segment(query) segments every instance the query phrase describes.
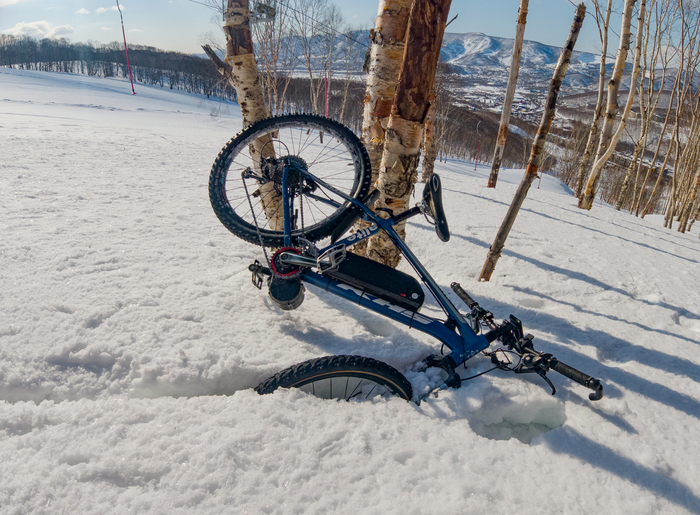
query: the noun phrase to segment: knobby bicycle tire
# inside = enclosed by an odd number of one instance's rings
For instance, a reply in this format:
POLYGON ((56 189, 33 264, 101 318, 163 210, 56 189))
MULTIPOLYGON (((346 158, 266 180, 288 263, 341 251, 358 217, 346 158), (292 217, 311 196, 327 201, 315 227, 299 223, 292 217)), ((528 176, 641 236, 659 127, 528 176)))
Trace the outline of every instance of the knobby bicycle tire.
MULTIPOLYGON (((284 234, 279 222, 270 222, 280 210, 281 178, 266 183, 255 177, 243 178, 242 174, 252 172, 262 167, 263 155, 277 158, 290 157, 307 168, 310 173, 339 189, 352 198, 362 199, 370 189, 371 167, 367 152, 359 139, 350 129, 331 119, 309 114, 293 114, 270 118, 253 123, 227 143, 216 158, 211 170, 209 184, 210 201, 217 217, 231 233, 251 243, 277 247, 284 243, 284 234)), ((306 193, 295 199, 296 219, 291 238, 295 244, 299 236, 313 242, 329 236, 353 205, 336 195, 323 191, 320 187, 310 194, 306 193)))
POLYGON ((260 394, 272 393, 279 388, 300 388, 318 397, 350 400, 355 399, 360 400, 374 397, 378 395, 384 397, 397 396, 406 400, 411 400, 413 394, 411 384, 399 371, 387 364, 368 357, 345 355, 336 355, 317 358, 297 364, 282 371, 261 383, 254 389, 260 394))

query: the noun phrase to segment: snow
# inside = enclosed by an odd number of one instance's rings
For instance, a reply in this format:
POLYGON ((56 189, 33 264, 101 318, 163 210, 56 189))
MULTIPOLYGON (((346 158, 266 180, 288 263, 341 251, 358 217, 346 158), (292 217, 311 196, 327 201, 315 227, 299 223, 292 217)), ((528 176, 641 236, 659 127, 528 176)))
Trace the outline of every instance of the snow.
MULTIPOLYGON (((541 378, 494 372, 416 404, 394 399, 369 403, 324 401, 293 390, 258 397, 251 387, 293 363, 328 354, 360 354, 383 360, 403 371, 420 392, 431 382, 430 372, 416 372, 412 365, 439 348, 429 338, 311 287, 300 309, 284 313, 251 284, 247 265, 263 253, 227 232, 212 213, 207 194, 208 170, 222 145, 241 128, 239 108, 164 89, 139 86, 133 97, 127 81, 0 69, 0 390, 0 513, 405 513, 700 513, 698 418, 700 414, 700 300, 698 224, 687 235, 664 229, 656 216, 642 220, 598 204, 589 212, 578 210, 568 189, 549 175, 530 191, 490 283, 475 280, 523 171, 502 170, 497 190, 485 188, 488 167, 453 161, 437 164, 453 239, 443 245, 423 220, 409 223, 408 242, 444 289, 456 280, 500 319, 514 313, 535 337, 536 347, 604 381, 606 397, 591 404, 587 390, 552 372, 558 395, 552 397, 541 378)), ((491 364, 482 355, 471 360, 462 377, 486 370, 491 364)))

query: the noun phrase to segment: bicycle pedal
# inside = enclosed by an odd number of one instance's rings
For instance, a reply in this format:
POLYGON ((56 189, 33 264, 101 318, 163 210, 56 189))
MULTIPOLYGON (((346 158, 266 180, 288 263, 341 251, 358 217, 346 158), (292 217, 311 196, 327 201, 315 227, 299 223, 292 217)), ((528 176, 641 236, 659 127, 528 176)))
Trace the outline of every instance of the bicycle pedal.
POLYGON ((253 285, 261 291, 264 279, 261 271, 262 267, 261 263, 257 260, 255 260, 254 264, 250 265, 249 269, 253 273, 251 278, 253 285))
POLYGON ((346 258, 347 252, 345 244, 339 244, 329 249, 319 256, 317 258, 318 269, 319 268, 321 272, 332 270, 337 270, 340 263, 346 258))

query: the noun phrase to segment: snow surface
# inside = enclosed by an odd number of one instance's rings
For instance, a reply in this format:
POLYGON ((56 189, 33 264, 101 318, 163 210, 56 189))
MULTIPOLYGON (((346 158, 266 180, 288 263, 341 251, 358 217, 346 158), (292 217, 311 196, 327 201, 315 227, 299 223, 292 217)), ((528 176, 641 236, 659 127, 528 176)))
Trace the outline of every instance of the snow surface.
MULTIPOLYGON (((523 171, 503 170, 496 190, 485 188, 487 168, 454 161, 438 164, 453 239, 443 245, 423 220, 409 223, 408 242, 444 289, 457 280, 498 317, 519 316, 539 348, 604 381, 606 398, 591 404, 587 390, 552 372, 558 395, 553 397, 541 379, 494 372, 416 404, 394 399, 372 403, 323 401, 294 390, 259 397, 251 387, 295 362, 326 354, 361 354, 386 361, 406 373, 420 394, 433 377, 412 370, 412 364, 438 349, 434 340, 313 288, 298 311, 283 312, 251 285, 247 264, 263 255, 258 248, 232 237, 215 218, 206 195, 209 168, 221 146, 241 128, 239 109, 183 93, 137 85, 136 97, 122 80, 0 69, 0 513, 399 513, 403 514, 482 513, 700 513, 698 420, 700 416, 700 290, 698 224, 689 235, 665 230, 654 216, 642 220, 597 204, 590 213, 577 209, 568 189, 547 175, 529 194, 490 283, 475 280, 523 171)), ((466 376, 489 368, 489 361, 481 355, 470 361, 466 376)))

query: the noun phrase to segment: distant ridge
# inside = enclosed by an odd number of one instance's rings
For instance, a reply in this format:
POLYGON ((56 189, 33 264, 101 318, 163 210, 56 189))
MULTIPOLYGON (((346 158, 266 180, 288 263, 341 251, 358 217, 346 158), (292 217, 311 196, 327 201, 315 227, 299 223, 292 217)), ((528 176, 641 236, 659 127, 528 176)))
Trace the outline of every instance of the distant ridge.
MULTIPOLYGON (((442 57, 452 64, 460 67, 473 66, 504 66, 509 67, 512 55, 514 39, 494 37, 481 33, 446 33, 443 40, 442 57)), ((548 45, 533 41, 525 40, 523 46, 521 66, 527 68, 533 68, 544 67, 556 64, 560 54, 561 48, 548 45)), ((572 52, 571 65, 600 65, 600 55, 584 52, 572 52)))

